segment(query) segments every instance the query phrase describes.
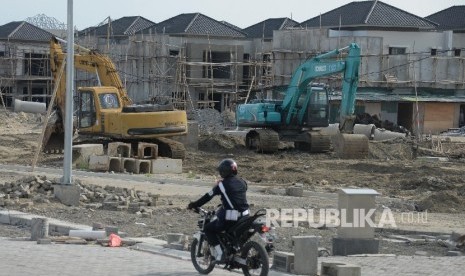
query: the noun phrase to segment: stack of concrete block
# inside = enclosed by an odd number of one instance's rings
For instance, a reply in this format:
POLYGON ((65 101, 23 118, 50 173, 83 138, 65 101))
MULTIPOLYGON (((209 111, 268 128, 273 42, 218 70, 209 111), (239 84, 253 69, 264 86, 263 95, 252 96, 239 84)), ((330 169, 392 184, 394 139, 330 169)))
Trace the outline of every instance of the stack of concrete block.
POLYGON ((137 153, 134 155, 132 152, 132 147, 130 143, 116 142, 108 143, 107 154, 103 155, 103 145, 80 145, 76 148, 76 152, 79 148, 80 164, 85 164, 87 161, 87 165, 81 165, 81 167, 87 166, 92 171, 102 171, 125 172, 137 174, 145 174, 178 173, 182 173, 182 159, 158 158, 158 145, 156 144, 143 142, 138 143, 137 153))
POLYGON ((132 156, 131 151, 131 143, 116 142, 108 143, 107 154, 109 157, 109 170, 116 172, 123 172, 125 171, 132 172, 135 165, 135 159, 130 157, 132 156))

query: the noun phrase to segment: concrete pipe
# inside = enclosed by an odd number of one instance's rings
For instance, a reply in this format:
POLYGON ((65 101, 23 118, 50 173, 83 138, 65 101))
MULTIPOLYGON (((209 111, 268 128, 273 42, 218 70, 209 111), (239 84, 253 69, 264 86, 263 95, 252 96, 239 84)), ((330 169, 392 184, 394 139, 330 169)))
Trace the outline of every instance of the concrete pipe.
POLYGON ((374 140, 379 141, 388 140, 400 137, 404 138, 406 135, 405 133, 393 132, 388 130, 380 129, 375 129, 374 136, 374 140))
POLYGON ((23 101, 16 99, 15 98, 14 105, 14 112, 19 112, 34 113, 38 113, 42 114, 46 113, 46 103, 36 102, 23 101))
POLYGON ((355 124, 354 127, 354 134, 362 134, 366 136, 367 136, 368 139, 373 140, 374 134, 376 127, 374 124, 370 124, 366 125, 362 124, 355 124))

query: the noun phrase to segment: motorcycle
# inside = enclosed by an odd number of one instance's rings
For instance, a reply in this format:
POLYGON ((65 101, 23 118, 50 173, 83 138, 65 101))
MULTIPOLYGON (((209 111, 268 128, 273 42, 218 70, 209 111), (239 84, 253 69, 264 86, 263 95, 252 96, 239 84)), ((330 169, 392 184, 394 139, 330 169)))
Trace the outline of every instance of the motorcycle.
MULTIPOLYGON (((237 269, 242 269, 245 276, 254 275, 267 276, 269 271, 269 255, 273 249, 273 242, 274 236, 269 234, 270 230, 265 224, 262 217, 266 215, 266 210, 262 209, 257 211, 254 215, 240 218, 231 228, 218 234, 220 242, 225 258, 224 269, 230 270, 237 269), (251 239, 257 232, 264 241, 265 246, 258 242, 251 239)), ((216 212, 207 210, 200 208, 196 208, 193 210, 201 215, 198 221, 199 231, 193 235, 193 240, 190 247, 191 257, 192 262, 196 270, 201 274, 208 274, 213 270, 216 264, 215 258, 211 255, 210 248, 204 232, 205 226, 216 218, 216 212)))

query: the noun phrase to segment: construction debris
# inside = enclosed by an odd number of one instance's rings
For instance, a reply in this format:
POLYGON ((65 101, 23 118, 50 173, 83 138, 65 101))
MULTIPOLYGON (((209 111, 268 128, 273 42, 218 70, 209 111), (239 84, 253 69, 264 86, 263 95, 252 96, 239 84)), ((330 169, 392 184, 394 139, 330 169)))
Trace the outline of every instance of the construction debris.
MULTIPOLYGON (((96 209, 100 208, 105 210, 118 211, 125 211, 151 217, 152 213, 151 207, 156 206, 159 195, 134 190, 136 189, 120 188, 108 186, 103 188, 96 185, 85 185, 77 181, 77 184, 80 188, 80 202, 85 208, 96 209)), ((13 182, 7 182, 0 185, 0 205, 5 206, 18 205, 25 209, 33 207, 33 202, 38 203, 46 203, 54 200, 53 185, 60 185, 59 180, 51 180, 44 176, 29 176, 13 182)))

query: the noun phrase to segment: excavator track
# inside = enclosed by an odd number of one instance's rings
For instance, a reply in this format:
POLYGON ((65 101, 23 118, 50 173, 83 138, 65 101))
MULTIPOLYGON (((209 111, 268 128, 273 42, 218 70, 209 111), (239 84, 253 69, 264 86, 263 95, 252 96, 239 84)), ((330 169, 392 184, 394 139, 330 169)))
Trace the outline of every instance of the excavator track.
POLYGON ((331 140, 330 142, 330 136, 323 133, 319 131, 310 131, 306 133, 305 134, 305 142, 301 141, 298 141, 294 142, 296 149, 313 153, 321 153, 328 152, 330 149, 331 140))
POLYGON ((184 159, 186 154, 186 150, 184 145, 180 142, 167 138, 157 138, 153 140, 155 140, 156 144, 158 144, 158 154, 161 156, 176 159, 184 159))
POLYGON ((273 153, 278 151, 279 147, 279 137, 278 133, 273 130, 267 129, 255 129, 248 132, 246 139, 246 145, 249 149, 253 149, 261 153, 273 153))
POLYGON ((368 136, 361 134, 338 134, 335 140, 334 147, 335 151, 340 158, 345 159, 363 159, 368 157, 369 149, 369 145, 368 136))

